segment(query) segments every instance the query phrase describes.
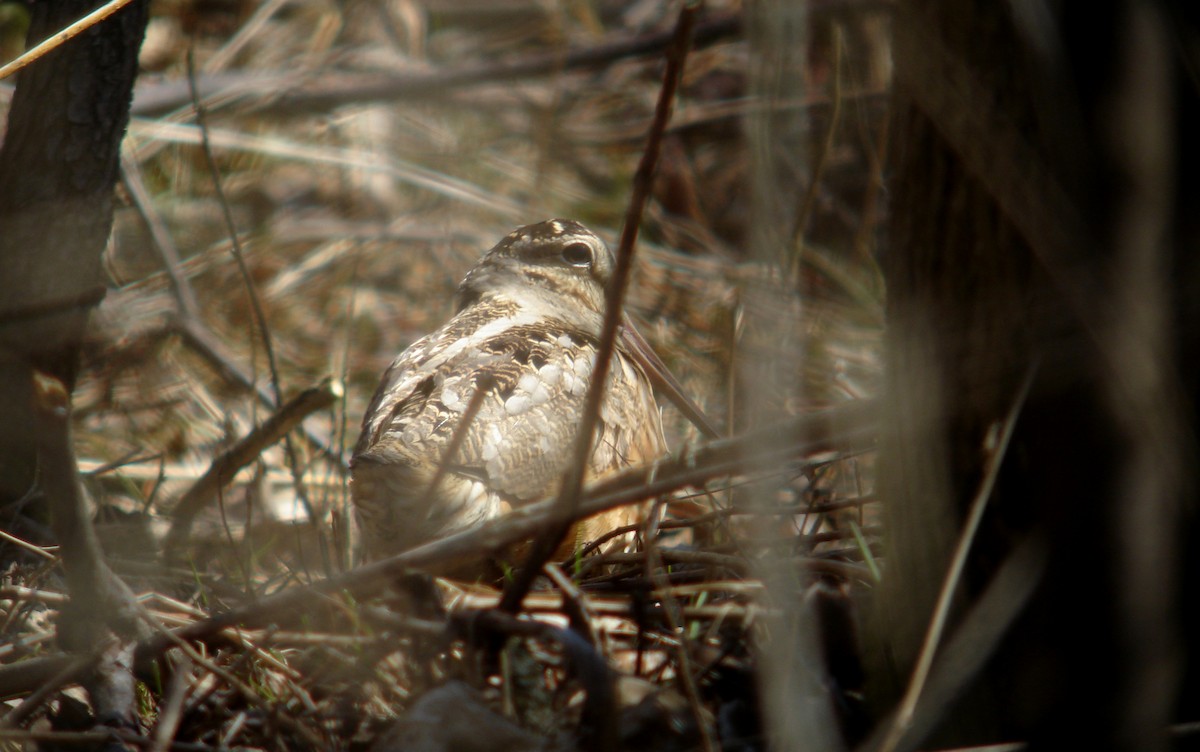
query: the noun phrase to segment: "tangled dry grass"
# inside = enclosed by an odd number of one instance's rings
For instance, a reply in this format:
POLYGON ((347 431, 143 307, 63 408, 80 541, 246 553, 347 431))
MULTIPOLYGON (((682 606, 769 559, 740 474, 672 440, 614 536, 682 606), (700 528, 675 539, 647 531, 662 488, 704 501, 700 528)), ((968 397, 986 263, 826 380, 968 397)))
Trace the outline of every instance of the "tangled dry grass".
MULTIPOLYGON (((675 486, 655 488, 644 475, 625 477, 624 499, 663 498, 668 517, 636 554, 588 555, 554 565, 518 619, 497 613, 495 583, 412 580, 401 563, 364 572, 356 560, 344 461, 380 372, 400 349, 445 319, 456 283, 484 250, 514 226, 554 216, 575 217, 614 241, 662 75, 661 48, 675 18, 674 3, 262 2, 173 1, 156 5, 126 149, 122 202, 108 258, 113 285, 96 318, 74 404, 75 447, 112 567, 134 588, 153 633, 138 648, 140 730, 123 732, 123 744, 161 749, 411 749, 430 736, 449 749, 764 748, 758 683, 768 614, 800 602, 826 626, 825 652, 841 719, 854 734, 856 680, 849 646, 854 603, 879 577, 869 436, 794 425, 784 434, 767 425, 872 395, 884 297, 874 263, 885 130, 886 6, 857 2, 821 3, 813 14, 798 101, 760 84, 772 54, 739 3, 709 2, 686 70, 645 223, 629 310, 688 390, 738 440, 707 454, 683 418, 666 411, 677 462, 659 470, 675 486), (286 401, 307 390, 305 416, 281 441, 254 441, 286 401), (765 158, 787 226, 765 233, 755 170, 765 158), (758 575, 764 562, 805 573, 803 592, 769 592, 758 575), (757 126, 782 135, 755 158, 757 126), (204 109, 201 129, 189 84, 189 65, 204 109), (466 724, 470 738, 444 737, 466 724)), ((42 749, 105 739, 89 729, 68 659, 55 647, 65 596, 53 550, 40 547, 36 527, 12 553, 0 590, 0 670, 7 705, 0 742, 37 739, 42 749)))

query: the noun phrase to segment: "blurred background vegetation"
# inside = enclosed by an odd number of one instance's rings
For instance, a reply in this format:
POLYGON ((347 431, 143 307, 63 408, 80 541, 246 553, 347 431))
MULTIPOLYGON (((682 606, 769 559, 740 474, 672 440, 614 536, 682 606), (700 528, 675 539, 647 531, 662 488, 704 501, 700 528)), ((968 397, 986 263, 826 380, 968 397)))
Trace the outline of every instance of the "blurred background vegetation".
MULTIPOLYGON (((262 418, 264 406, 168 330, 178 310, 145 214, 163 226, 175 245, 203 324, 261 389, 270 387, 267 358, 202 151, 187 84, 187 57, 192 56, 198 86, 215 90, 206 100, 208 135, 251 278, 259 289, 285 395, 332 376, 346 384, 346 399, 307 425, 333 453, 343 456, 382 370, 400 350, 447 318, 457 282, 485 250, 515 226, 558 216, 580 219, 614 243, 662 74, 662 46, 631 56, 612 45, 668 33, 676 11, 671 3, 312 3, 166 2, 154 3, 126 147, 125 171, 143 186, 150 203, 139 206, 126 190, 105 260, 115 286, 96 316, 76 405, 81 455, 97 466, 140 460, 106 476, 133 481, 139 489, 125 504, 168 498, 172 476, 203 469, 214 454, 262 418), (596 64, 567 66, 570 51, 612 50, 596 64), (534 74, 507 74, 507 66, 536 63, 534 74), (477 79, 455 83, 462 70, 475 71, 477 79)), ((881 174, 887 68, 886 9, 833 6, 814 20, 821 33, 809 53, 791 38, 788 99, 766 106, 756 94, 759 73, 738 4, 709 3, 699 44, 688 64, 642 238, 631 312, 668 363, 714 416, 745 428, 735 372, 742 363, 787 358, 789 394, 771 395, 772 412, 792 414, 875 391, 883 299, 874 254, 882 213, 881 174), (750 245, 755 223, 749 130, 765 121, 782 139, 764 146, 783 214, 771 258, 750 245), (793 347, 780 347, 773 331, 745 323, 786 318, 793 347), (824 154, 818 168, 805 156, 811 147, 824 154)), ((297 462, 311 476, 305 492, 318 515, 345 516, 345 478, 312 447, 299 441, 297 462)), ((280 449, 260 466, 268 508, 288 519, 297 499, 280 449)), ((668 409, 674 446, 688 439, 684 420, 668 409)))
MULTIPOLYGON (((447 318, 455 286, 483 252, 514 227, 552 217, 578 218, 614 245, 663 75, 664 51, 680 7, 673 2, 400 1, 376 2, 165 0, 151 3, 130 122, 123 144, 113 230, 103 257, 107 292, 87 327, 72 407, 74 445, 102 544, 114 570, 153 603, 159 623, 176 624, 349 569, 356 563, 344 461, 379 375, 398 352, 447 318), (280 402, 331 378, 339 397, 222 484, 182 537, 166 538, 180 505, 217 458, 264 423, 280 402)), ((853 1, 801 6, 710 1, 700 16, 641 233, 629 313, 693 396, 732 435, 877 393, 884 298, 877 260, 884 222, 890 3, 853 1)), ((687 610, 693 661, 716 662, 701 678, 707 710, 691 695, 687 743, 718 744, 715 712, 730 702, 725 743, 762 743, 750 656, 753 587, 741 584, 759 547, 822 569, 839 614, 874 582, 879 544, 872 457, 858 450, 803 466, 786 463, 761 476, 710 483, 709 494, 748 511, 765 502, 772 520, 756 544, 722 523, 692 543, 716 559, 675 566, 674 578, 641 583, 643 564, 629 564, 624 575, 579 573, 602 613, 624 614, 631 594, 647 589, 687 610)), ((213 657, 297 718, 271 745, 307 745, 345 733, 362 740, 431 685, 460 673, 461 652, 432 651, 376 614, 363 623, 324 627, 320 648, 264 638, 275 660, 243 645, 213 657), (300 712, 316 691, 319 712, 300 712)), ((11 541, 5 662, 51 657, 60 577, 11 541)), ((658 648, 636 672, 627 662, 647 650, 642 631, 673 641, 680 627, 624 618, 595 624, 617 666, 669 688, 687 658, 658 648)), ((238 688, 220 679, 221 690, 192 706, 180 739, 236 729, 238 688)), ((12 504, 3 526, 27 544, 50 544, 53 537, 36 505, 12 504)), ((668 439, 681 452, 700 441, 682 417, 667 407, 668 439)), ((29 16, 21 3, 8 3, 1 21, 9 39, 20 40, 29 16)), ((489 604, 486 587, 472 601, 446 581, 461 609, 489 604)), ((63 701, 54 701, 50 718, 62 729, 63 701)), ((684 519, 714 509, 700 498, 684 519)), ((195 668, 195 688, 215 670, 195 668)), ((150 708, 167 698, 148 686, 150 708)))
MULTIPOLYGON (((837 444, 709 481, 701 495, 671 502, 678 535, 655 557, 574 564, 533 607, 543 625, 490 627, 526 636, 500 672, 465 632, 463 615, 493 614, 494 588, 438 580, 448 613, 427 614, 388 595, 362 603, 333 598, 335 615, 205 644, 211 656, 191 656, 176 690, 142 683, 139 726, 150 730, 172 698, 191 698, 164 734, 193 743, 289 748, 366 747, 396 716, 434 713, 431 688, 457 677, 484 691, 483 700, 442 695, 482 727, 520 720, 511 748, 596 747, 597 688, 582 681, 567 643, 548 631, 565 622, 592 636, 605 664, 619 670, 620 744, 630 749, 879 749, 1012 742, 1007 748, 1186 749, 1200 713, 1195 502, 1200 245, 1200 12, 1183 1, 1066 3, 909 0, 715 1, 703 5, 642 230, 629 312, 690 392, 731 435, 759 437, 741 456, 749 461, 779 447, 753 431, 827 408, 879 409, 878 443, 837 444)), ((65 284, 72 297, 29 298, 11 259, 83 212, 66 202, 30 220, 14 151, 75 158, 51 120, 8 130, 0 173, 0 229, 24 226, 23 246, 1 232, 0 279, 14 303, 1 318, 0 401, 14 428, 0 435, 0 494, 6 538, 0 684, 12 712, 69 729, 70 696, 27 678, 38 659, 60 670, 64 584, 45 515, 28 489, 38 463, 24 425, 30 363, 73 386, 73 445, 108 557, 162 625, 201 629, 210 615, 350 570, 356 565, 344 461, 379 375, 396 353, 447 318, 455 285, 486 249, 514 227, 556 216, 575 218, 615 242, 663 73, 663 52, 680 7, 666 0, 359 0, 163 0, 151 3, 121 167, 101 301, 66 359, 38 358, 42 320, 86 312, 99 296, 65 284), (317 386, 330 404, 219 484, 184 536, 163 540, 213 461, 262 426, 284 400, 317 386)), ((20 54, 30 8, 0 4, 0 56, 20 54)), ((700 440, 669 407, 668 436, 680 457, 700 440)), ((2 82, 0 106, 19 111, 10 82, 2 82)), ((404 725, 376 749, 401 748, 404 725)))

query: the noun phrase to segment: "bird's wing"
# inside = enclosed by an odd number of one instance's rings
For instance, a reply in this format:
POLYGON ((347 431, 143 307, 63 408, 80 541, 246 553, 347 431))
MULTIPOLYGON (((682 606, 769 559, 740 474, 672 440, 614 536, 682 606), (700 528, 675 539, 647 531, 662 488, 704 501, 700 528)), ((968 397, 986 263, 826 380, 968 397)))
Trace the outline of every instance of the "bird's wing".
MULTIPOLYGON (((555 492, 557 481, 572 460, 573 444, 594 362, 595 342, 582 335, 565 331, 551 323, 512 326, 492 336, 475 341, 470 349, 447 354, 447 342, 435 336, 417 342, 391 365, 369 409, 356 455, 370 455, 374 462, 392 462, 436 468, 470 404, 482 375, 490 378, 489 386, 450 466, 455 472, 473 474, 514 501, 531 501, 555 492)), ((593 476, 659 456, 665 447, 657 407, 643 377, 631 361, 619 352, 610 371, 607 398, 603 405, 589 473, 593 476)))

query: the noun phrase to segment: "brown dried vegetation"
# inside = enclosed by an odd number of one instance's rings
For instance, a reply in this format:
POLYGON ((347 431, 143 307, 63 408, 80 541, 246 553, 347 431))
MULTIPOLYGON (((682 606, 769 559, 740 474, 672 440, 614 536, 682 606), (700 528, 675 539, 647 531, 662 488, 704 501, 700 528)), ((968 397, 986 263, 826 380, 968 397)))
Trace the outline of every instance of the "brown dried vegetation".
MULTIPOLYGON (((126 734, 125 744, 180 749, 431 749, 710 748, 762 749, 756 640, 773 641, 768 614, 802 605, 824 625, 830 703, 851 736, 858 732, 851 642, 854 605, 878 577, 871 441, 859 434, 771 434, 767 424, 874 394, 883 290, 873 261, 881 213, 887 9, 871 3, 821 3, 809 18, 808 58, 781 65, 738 3, 708 3, 683 79, 643 229, 628 307, 663 358, 730 436, 766 432, 710 466, 664 465, 680 490, 668 495, 642 478, 643 498, 665 498, 666 520, 637 554, 579 557, 552 567, 550 582, 527 598, 521 620, 498 614, 495 583, 411 580, 394 567, 354 581, 355 553, 344 460, 379 374, 398 351, 445 319, 456 283, 484 250, 515 226, 554 216, 575 217, 615 242, 661 78, 663 43, 675 21, 675 3, 266 2, 166 0, 155 5, 129 134, 120 208, 108 256, 113 285, 95 317, 73 410, 75 446, 112 568, 133 588, 156 635, 140 644, 140 735, 126 734), (242 447, 288 399, 312 387, 308 418, 266 449, 242 447), (764 157, 778 213, 757 209, 755 128, 776 134, 764 157), (762 566, 802 571, 802 590, 766 592, 762 566), (285 597, 279 612, 213 623, 211 617, 285 597), (803 74, 782 97, 763 69, 803 74), (205 111, 201 130, 189 93, 188 56, 205 111), (194 520, 180 528, 180 501, 192 493, 194 520), (657 38, 659 46, 634 54, 618 45, 657 38), (215 156, 220 192, 204 157, 203 138, 215 156), (250 454, 209 471, 231 449, 250 454), (765 234, 757 223, 781 219, 789 225, 765 234), (471 738, 446 737, 467 723, 471 738)), ((54 683, 48 675, 69 665, 54 642, 65 588, 52 554, 11 544, 0 593, 0 686, 9 700, 0 739, 39 738, 46 748, 104 738, 65 734, 90 725, 66 674, 54 683)), ((671 442, 685 460, 701 442, 676 411, 666 408, 671 442)))

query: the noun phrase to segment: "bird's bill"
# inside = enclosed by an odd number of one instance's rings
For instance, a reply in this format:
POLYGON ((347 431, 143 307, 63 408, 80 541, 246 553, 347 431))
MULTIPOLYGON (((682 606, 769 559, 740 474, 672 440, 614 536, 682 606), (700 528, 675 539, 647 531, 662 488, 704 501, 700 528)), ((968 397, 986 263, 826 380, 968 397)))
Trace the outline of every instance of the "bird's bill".
POLYGON ((682 386, 657 355, 626 315, 622 317, 621 339, 624 346, 644 370, 656 389, 663 393, 683 414, 692 423, 709 439, 716 439, 722 436, 698 405, 684 393, 682 386))

